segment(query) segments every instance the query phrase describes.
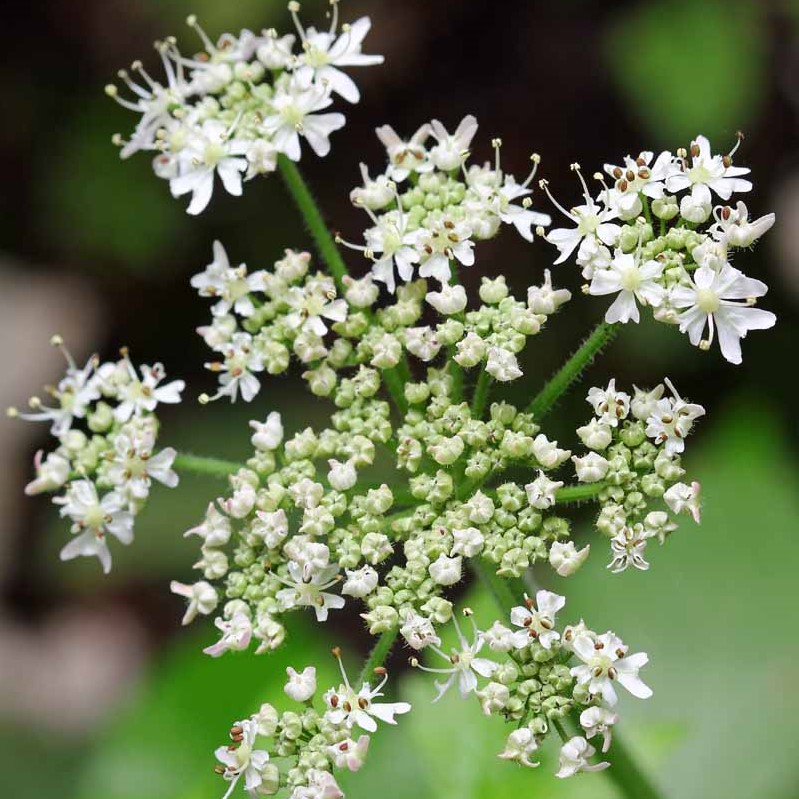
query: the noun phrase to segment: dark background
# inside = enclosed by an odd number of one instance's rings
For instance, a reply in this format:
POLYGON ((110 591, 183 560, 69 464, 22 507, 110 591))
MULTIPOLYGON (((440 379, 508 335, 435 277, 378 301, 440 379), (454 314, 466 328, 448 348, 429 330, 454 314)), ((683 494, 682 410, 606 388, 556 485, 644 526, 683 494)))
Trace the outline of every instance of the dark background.
MULTIPOLYGON (((753 252, 738 254, 735 265, 772 287, 762 305, 778 313, 777 328, 749 336, 740 368, 694 348, 674 329, 650 323, 627 327, 588 379, 647 385, 670 375, 682 393, 708 407, 689 462, 705 485, 706 523, 657 555, 653 573, 610 580, 600 561, 574 582, 575 599, 663 653, 659 692, 646 709, 633 708, 639 750, 675 796, 791 796, 798 774, 780 735, 796 705, 794 562, 797 504, 795 386, 797 300, 799 295, 799 163, 797 158, 799 5, 789 2, 491 2, 343 1, 342 18, 373 17, 365 51, 385 54, 386 64, 355 73, 364 99, 347 109, 348 126, 333 135, 333 153, 322 162, 306 151, 301 165, 334 229, 357 241, 366 219, 347 202, 362 160, 379 170, 384 153, 372 130, 385 122, 407 135, 433 116, 452 128, 468 112, 480 120, 473 158, 491 158, 490 138, 501 136, 503 166, 523 177, 532 151, 543 154, 540 174, 567 207, 580 196, 568 164, 578 159, 587 175, 628 153, 686 146, 697 133, 706 133, 717 151, 729 150, 739 129, 747 135, 735 162, 751 166, 755 190, 744 198, 754 217, 775 210, 778 223, 753 252)), ((226 29, 291 28, 283 2, 40 0, 5 8, 0 84, 4 115, 0 131, 0 347, 2 404, 19 404, 62 369, 46 342, 54 331, 63 333, 78 357, 127 344, 138 361, 163 360, 169 373, 187 378, 189 400, 214 383, 201 367, 208 354, 193 329, 208 318, 208 306, 188 287, 188 278, 208 262, 214 237, 253 269, 270 265, 287 246, 310 246, 278 177, 250 182, 239 200, 218 189, 207 212, 193 219, 152 174, 146 154, 121 163, 110 137, 133 126, 133 117, 103 96, 103 86, 136 57, 158 70, 152 40, 174 32, 188 53, 198 47, 183 20, 194 11, 213 38, 226 29)), ((115 552, 115 575, 103 581, 95 564, 56 562, 65 531, 46 500, 21 498, 33 451, 47 442, 42 428, 2 422, 0 426, 0 765, 16 796, 215 796, 210 751, 229 721, 274 694, 278 664, 303 658, 301 628, 288 652, 270 660, 246 658, 208 665, 196 650, 212 636, 200 623, 193 636, 177 636, 178 604, 165 590, 171 577, 186 577, 194 552, 179 536, 224 485, 189 479, 179 496, 154 496, 131 549, 115 552)), ((602 777, 568 786, 493 763, 502 730, 451 751, 440 716, 423 714, 352 786, 350 795, 481 795, 614 796, 602 777), (420 764, 418 780, 381 788, 399 751, 420 764)), ((325 412, 326 402, 307 398, 295 376, 269 381, 253 406, 186 407, 164 414, 164 440, 198 452, 242 458, 248 447, 246 420, 279 408, 295 427, 325 412)), ((528 392, 557 367, 604 312, 606 302, 581 296, 579 270, 566 264, 553 270, 555 282, 572 289, 575 299, 525 351, 528 392)), ((508 229, 478 249, 478 262, 463 278, 474 287, 482 274, 504 273, 519 295, 552 263, 554 250, 541 241, 531 247, 508 229)), ((565 400, 552 428, 564 442, 586 414, 582 388, 565 400)), ((303 9, 305 24, 322 23, 323 4, 308 2, 303 9)), ((359 646, 356 619, 331 632, 359 646)), ((424 698, 429 687, 406 679, 404 691, 424 698)), ((538 191, 534 207, 557 214, 538 191)), ((462 725, 486 726, 474 711, 462 725)), ((450 726, 465 711, 456 706, 447 715, 450 726)), ((365 265, 351 258, 353 274, 365 265)))

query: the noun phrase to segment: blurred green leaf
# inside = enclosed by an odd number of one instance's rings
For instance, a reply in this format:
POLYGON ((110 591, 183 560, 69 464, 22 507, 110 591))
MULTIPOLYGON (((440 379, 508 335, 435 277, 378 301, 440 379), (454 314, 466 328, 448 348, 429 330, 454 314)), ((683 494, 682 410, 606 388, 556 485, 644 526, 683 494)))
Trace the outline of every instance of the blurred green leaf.
POLYGON ((699 3, 688 0, 659 0, 638 4, 633 10, 625 10, 618 24, 609 31, 606 52, 612 74, 626 99, 629 112, 640 116, 655 141, 672 147, 685 144, 700 132, 711 137, 726 136, 727 141, 719 143, 721 148, 734 143, 734 132, 757 118, 763 101, 766 63, 765 35, 762 5, 746 0, 709 0, 699 3))

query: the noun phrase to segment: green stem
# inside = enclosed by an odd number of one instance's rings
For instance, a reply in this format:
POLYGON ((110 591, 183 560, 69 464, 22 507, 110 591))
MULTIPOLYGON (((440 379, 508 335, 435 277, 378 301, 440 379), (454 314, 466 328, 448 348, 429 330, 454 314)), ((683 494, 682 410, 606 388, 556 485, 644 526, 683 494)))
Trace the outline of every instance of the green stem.
POLYGON ((514 590, 518 585, 516 581, 510 581, 498 576, 494 567, 490 562, 480 559, 470 559, 470 567, 480 580, 486 587, 498 606, 505 611, 509 611, 511 607, 521 604, 523 600, 523 590, 519 591, 517 596, 514 590))
POLYGON ((365 683, 374 683, 373 677, 374 669, 383 665, 389 654, 398 636, 399 631, 396 627, 381 634, 371 651, 364 665, 359 678, 358 688, 365 683))
POLYGON ((608 779, 615 784, 621 795, 630 799, 662 799, 662 795, 648 776, 640 768, 638 764, 624 744, 619 738, 618 734, 614 733, 611 747, 608 754, 612 765, 603 772, 608 779))
POLYGON ((184 472, 215 477, 223 479, 237 472, 240 468, 245 468, 244 464, 211 457, 198 456, 186 453, 180 453, 176 456, 173 466, 180 472, 184 472))
POLYGON ((325 222, 309 187, 296 164, 281 153, 278 158, 278 166, 282 177, 291 195, 302 215, 309 231, 319 252, 341 291, 343 291, 343 279, 348 273, 346 265, 325 222))
POLYGON ((569 486, 558 489, 555 493, 556 504, 560 504, 577 503, 594 499, 606 488, 606 483, 602 482, 597 483, 569 486))
POLYGON ((472 418, 477 419, 481 419, 487 402, 490 390, 492 379, 489 373, 483 369, 477 381, 474 391, 471 407, 472 418))
POLYGON ((544 416, 575 381, 579 379, 586 368, 590 366, 597 354, 613 339, 617 332, 618 325, 601 322, 592 332, 579 348, 563 366, 546 384, 529 405, 526 410, 538 419, 544 416))

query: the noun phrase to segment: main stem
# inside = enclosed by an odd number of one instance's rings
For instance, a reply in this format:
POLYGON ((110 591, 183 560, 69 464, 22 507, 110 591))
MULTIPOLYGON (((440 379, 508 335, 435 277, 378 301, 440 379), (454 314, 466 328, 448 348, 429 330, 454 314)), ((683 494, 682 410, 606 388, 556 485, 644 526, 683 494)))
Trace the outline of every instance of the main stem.
POLYGON ((173 465, 178 472, 185 472, 224 479, 245 467, 239 463, 211 457, 198 456, 186 453, 178 453, 175 458, 173 465))
MULTIPOLYGON (((278 157, 278 167, 288 190, 299 210, 322 258, 341 292, 345 290, 344 279, 348 274, 348 270, 334 239, 325 223, 318 205, 309 187, 296 164, 281 153, 278 157)), ((400 370, 403 364, 399 367, 382 371, 382 376, 388 390, 398 409, 403 413, 406 408, 404 393, 404 381, 400 370)))
POLYGON ((371 651, 362 669, 359 680, 359 686, 373 681, 374 670, 384 664, 397 638, 399 631, 397 627, 395 627, 381 634, 371 651))
POLYGON ((532 401, 526 410, 537 418, 543 417, 554 405, 557 401, 591 364, 596 356, 617 334, 618 325, 601 322, 592 332, 579 348, 563 366, 552 377, 532 401))

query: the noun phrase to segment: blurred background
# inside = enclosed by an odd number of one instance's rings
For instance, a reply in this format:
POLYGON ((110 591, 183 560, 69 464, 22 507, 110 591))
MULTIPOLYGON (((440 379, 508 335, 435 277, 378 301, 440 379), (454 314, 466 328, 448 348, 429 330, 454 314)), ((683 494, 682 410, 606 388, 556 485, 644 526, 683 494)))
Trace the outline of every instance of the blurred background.
MULTIPOLYGON (((656 693, 649 703, 622 702, 623 735, 670 798, 785 799, 799 794, 799 769, 792 740, 799 706, 796 570, 799 547, 795 354, 799 274, 799 3, 731 0, 509 2, 442 0, 345 0, 343 19, 370 14, 374 24, 365 51, 386 54, 386 64, 357 75, 364 100, 348 112, 348 127, 333 136, 333 156, 321 162, 306 152, 302 165, 334 229, 357 240, 365 219, 346 200, 362 161, 382 167, 383 153, 372 128, 387 122, 406 134, 433 116, 452 127, 468 112, 481 121, 474 157, 489 158, 491 137, 502 137, 504 167, 524 175, 532 150, 543 154, 541 174, 566 206, 580 195, 568 165, 578 159, 587 174, 629 153, 685 146, 701 131, 725 152, 741 128, 747 135, 736 162, 751 166, 755 189, 745 199, 755 217, 775 210, 779 223, 753 252, 740 254, 736 265, 772 287, 763 305, 780 315, 776 329, 749 337, 740 368, 692 348, 675 330, 649 324, 628 327, 589 375, 590 386, 615 375, 623 386, 653 384, 668 374, 684 394, 709 409, 689 446, 688 472, 702 480, 705 503, 702 527, 687 524, 653 555, 651 572, 611 576, 600 551, 569 586, 545 573, 542 578, 569 595, 569 619, 585 615, 593 627, 611 626, 652 660, 646 676, 656 693)), ((240 200, 217 191, 208 212, 192 219, 153 175, 146 155, 120 164, 110 135, 131 128, 133 119, 101 91, 119 68, 140 57, 155 70, 152 40, 174 33, 189 53, 196 47, 184 17, 197 12, 208 33, 291 26, 282 0, 80 0, 39 0, 7 7, 0 82, 6 117, 0 129, 0 162, 5 183, 0 202, 0 405, 18 404, 62 373, 60 357, 46 342, 60 331, 79 360, 96 350, 109 357, 124 343, 139 362, 164 361, 169 374, 186 378, 190 400, 214 383, 201 367, 207 353, 193 329, 208 317, 208 304, 194 295, 187 280, 210 260, 211 241, 220 237, 233 260, 258 268, 271 264, 285 248, 309 245, 278 178, 251 182, 240 200)), ((206 658, 198 650, 215 637, 209 624, 179 629, 180 602, 167 591, 170 578, 189 578, 195 547, 180 537, 224 484, 190 477, 179 492, 156 491, 138 523, 135 546, 116 552, 113 576, 104 580, 95 561, 60 564, 56 556, 67 532, 46 499, 21 495, 46 429, 2 420, 0 424, 0 772, 9 797, 57 795, 63 799, 157 799, 222 795, 211 755, 233 721, 279 695, 286 663, 302 666, 320 658, 319 632, 294 617, 290 645, 272 656, 206 658)), ((537 773, 496 762, 504 731, 484 720, 475 702, 429 708, 432 683, 403 673, 398 690, 418 705, 414 713, 375 738, 369 764, 345 786, 350 797, 614 797, 614 788, 602 774, 562 783, 551 778, 554 750, 537 773)), ((163 416, 163 441, 201 453, 243 459, 249 446, 246 420, 279 409, 290 432, 325 414, 327 402, 308 398, 295 376, 269 382, 253 407, 188 404, 163 416)), ((578 269, 563 267, 554 278, 575 292, 575 301, 527 350, 525 370, 532 381, 544 381, 602 315, 606 304, 580 296, 578 269)), ((481 274, 505 273, 518 293, 540 279, 554 252, 508 232, 479 248, 478 265, 464 276, 475 286, 481 274)), ((354 670, 366 644, 357 617, 340 616, 322 634, 344 647, 354 670)), ((566 399, 551 427, 563 443, 586 414, 583 387, 566 399)), ((308 1, 302 12, 307 23, 323 22, 324 3, 308 1)), ((468 597, 486 624, 494 615, 478 592, 468 597)), ((538 192, 536 208, 549 210, 538 192)))

